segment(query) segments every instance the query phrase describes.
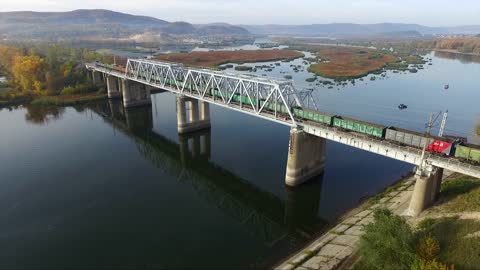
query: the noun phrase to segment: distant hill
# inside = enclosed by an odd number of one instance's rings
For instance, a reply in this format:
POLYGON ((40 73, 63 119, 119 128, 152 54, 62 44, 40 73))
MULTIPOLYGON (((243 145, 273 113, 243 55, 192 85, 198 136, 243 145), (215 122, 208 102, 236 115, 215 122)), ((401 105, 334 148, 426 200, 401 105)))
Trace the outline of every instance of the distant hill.
POLYGON ((386 35, 391 36, 398 34, 403 35, 407 34, 432 35, 459 34, 468 34, 472 35, 480 32, 480 25, 474 26, 440 27, 431 27, 415 24, 390 23, 368 24, 338 23, 330 24, 295 25, 241 25, 250 32, 257 35, 297 36, 312 37, 357 37, 380 36, 386 35))
POLYGON ((137 35, 145 33, 153 33, 167 35, 190 35, 194 36, 217 35, 226 35, 230 36, 239 35, 249 35, 248 31, 238 26, 223 24, 194 25, 186 22, 169 22, 151 17, 133 15, 107 10, 77 10, 69 12, 31 12, 27 11, 15 12, 0 12, 0 38, 33 39, 64 39, 93 37, 104 38, 128 38, 133 35, 137 35))

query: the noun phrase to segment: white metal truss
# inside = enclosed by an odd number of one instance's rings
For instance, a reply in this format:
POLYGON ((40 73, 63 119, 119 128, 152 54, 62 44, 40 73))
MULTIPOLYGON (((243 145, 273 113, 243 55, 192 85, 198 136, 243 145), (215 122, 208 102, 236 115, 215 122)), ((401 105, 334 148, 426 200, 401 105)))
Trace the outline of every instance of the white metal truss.
POLYGON ((213 70, 187 67, 179 64, 141 59, 129 59, 127 65, 124 77, 128 79, 200 100, 226 107, 272 120, 291 126, 297 126, 291 108, 295 106, 301 107, 303 103, 290 81, 284 80, 276 80, 259 77, 213 70))

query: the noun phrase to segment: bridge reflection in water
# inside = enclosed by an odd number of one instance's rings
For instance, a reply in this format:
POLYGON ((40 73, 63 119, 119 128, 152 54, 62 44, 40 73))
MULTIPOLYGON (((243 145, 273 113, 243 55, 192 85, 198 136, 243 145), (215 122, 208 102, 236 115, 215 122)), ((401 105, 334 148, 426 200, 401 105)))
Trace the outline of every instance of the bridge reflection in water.
POLYGON ((211 136, 210 129, 183 135, 179 134, 178 144, 158 134, 153 131, 152 107, 145 107, 125 109, 120 101, 110 100, 108 102, 92 104, 88 107, 101 116, 107 122, 113 126, 116 132, 122 132, 134 141, 141 155, 157 167, 176 177, 180 181, 191 184, 197 194, 210 204, 241 223, 249 232, 259 238, 268 246, 272 247, 284 241, 297 244, 308 241, 324 227, 326 222, 318 217, 321 188, 323 174, 316 180, 299 187, 293 188, 286 186, 287 197, 285 202, 275 195, 261 189, 221 167, 211 161, 211 136))

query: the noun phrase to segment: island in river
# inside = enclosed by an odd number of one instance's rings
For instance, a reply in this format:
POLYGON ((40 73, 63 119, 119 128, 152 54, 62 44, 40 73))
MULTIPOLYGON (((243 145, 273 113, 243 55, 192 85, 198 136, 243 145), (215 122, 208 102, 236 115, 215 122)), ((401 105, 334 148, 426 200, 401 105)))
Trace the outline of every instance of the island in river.
POLYGON ((389 63, 393 63, 398 61, 397 57, 391 54, 369 49, 348 48, 340 47, 326 47, 318 50, 315 54, 320 58, 320 62, 317 63, 310 66, 309 71, 325 77, 337 79, 347 79, 363 77, 374 71, 380 70, 389 63))
POLYGON ((214 51, 202 52, 196 51, 188 53, 176 53, 161 55, 156 58, 159 60, 182 63, 186 65, 200 67, 217 67, 223 64, 230 63, 247 63, 263 62, 281 60, 291 60, 305 56, 300 51, 288 50, 271 49, 273 50, 248 50, 226 51, 214 51))

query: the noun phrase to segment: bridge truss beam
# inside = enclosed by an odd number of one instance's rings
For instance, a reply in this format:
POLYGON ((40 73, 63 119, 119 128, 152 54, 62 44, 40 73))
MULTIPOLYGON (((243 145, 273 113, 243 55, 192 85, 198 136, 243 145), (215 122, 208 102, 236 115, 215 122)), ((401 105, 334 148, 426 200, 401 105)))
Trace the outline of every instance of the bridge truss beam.
MULTIPOLYGON (((237 110, 272 120, 291 126, 297 126, 290 107, 297 106, 302 106, 302 99, 297 96, 297 92, 290 81, 276 80, 239 74, 232 74, 205 69, 186 68, 182 65, 177 64, 139 59, 128 59, 125 75, 127 79, 136 81, 176 93, 237 110)), ((308 97, 302 94, 303 100, 308 97)))

